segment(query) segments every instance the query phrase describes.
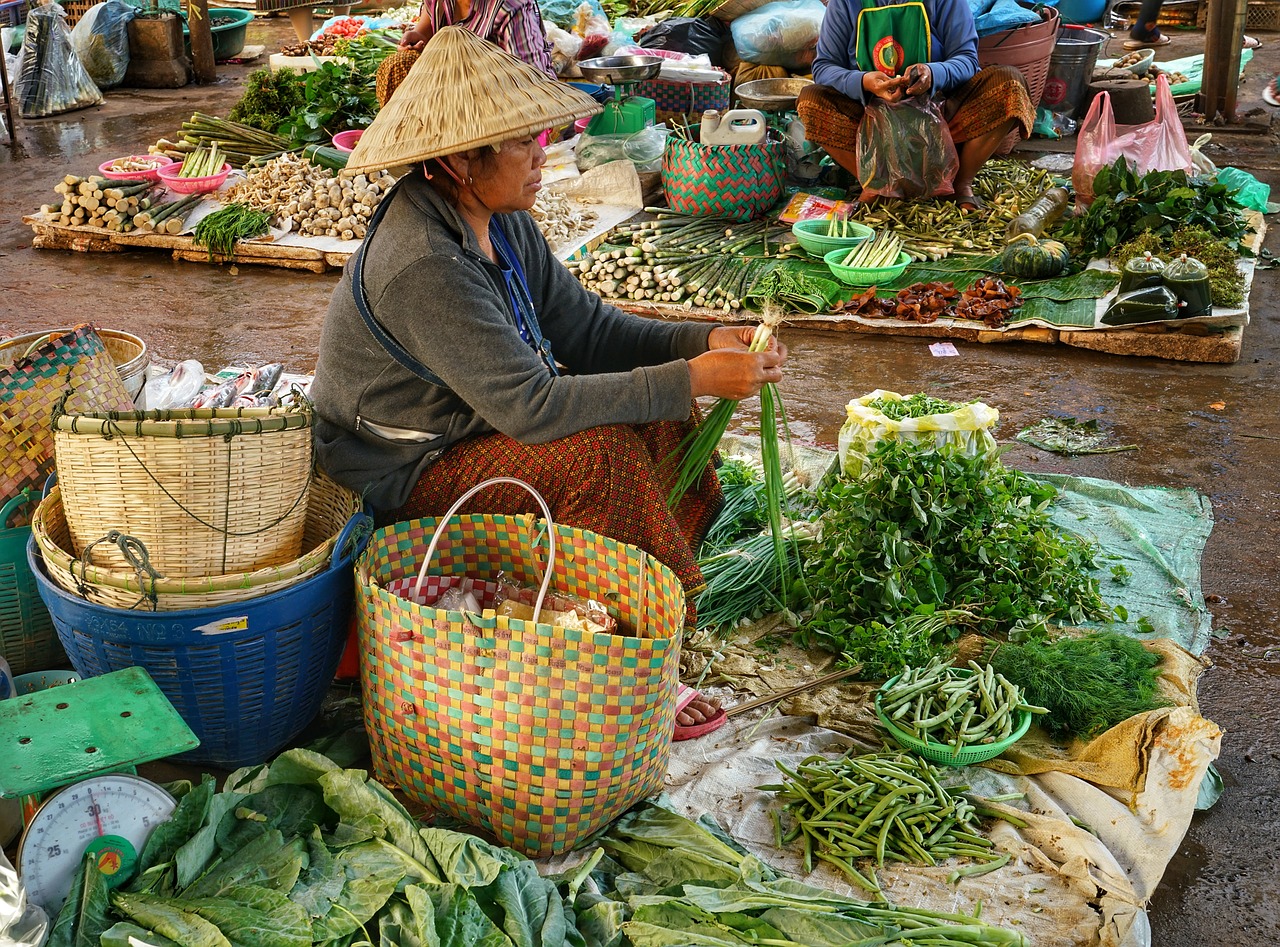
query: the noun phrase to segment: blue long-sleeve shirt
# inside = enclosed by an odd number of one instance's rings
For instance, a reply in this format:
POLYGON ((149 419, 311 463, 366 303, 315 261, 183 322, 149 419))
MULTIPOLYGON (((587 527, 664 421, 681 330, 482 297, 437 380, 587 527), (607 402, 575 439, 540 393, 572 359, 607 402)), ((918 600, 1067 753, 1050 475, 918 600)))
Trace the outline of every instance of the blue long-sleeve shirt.
MULTIPOLYGON (((974 76, 978 70, 976 30, 972 13, 966 0, 922 0, 930 22, 931 48, 929 66, 933 80, 932 93, 943 97, 974 76)), ((862 85, 864 72, 856 66, 857 16, 863 7, 863 0, 830 0, 820 31, 812 74, 816 83, 832 87, 855 101, 865 104, 866 98, 862 85)), ((866 0, 869 6, 889 5, 900 0, 866 0)))

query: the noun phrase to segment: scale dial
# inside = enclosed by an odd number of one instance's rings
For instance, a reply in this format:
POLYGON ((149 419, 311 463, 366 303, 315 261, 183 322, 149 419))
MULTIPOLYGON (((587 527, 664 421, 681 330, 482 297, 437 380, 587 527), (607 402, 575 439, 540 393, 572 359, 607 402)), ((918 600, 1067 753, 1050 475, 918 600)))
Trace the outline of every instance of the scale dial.
POLYGON ((177 804, 173 797, 159 785, 130 774, 108 774, 88 778, 57 791, 44 802, 30 820, 19 845, 16 868, 30 899, 54 917, 66 898, 83 854, 92 846, 97 855, 100 870, 122 883, 128 878, 149 835, 156 826, 170 818, 177 804))

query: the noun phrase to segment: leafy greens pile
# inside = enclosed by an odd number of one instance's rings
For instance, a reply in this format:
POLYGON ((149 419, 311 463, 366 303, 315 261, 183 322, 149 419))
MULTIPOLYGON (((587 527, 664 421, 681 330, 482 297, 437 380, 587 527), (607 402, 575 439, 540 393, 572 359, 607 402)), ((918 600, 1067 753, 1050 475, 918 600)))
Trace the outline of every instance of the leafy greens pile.
POLYGON ((110 891, 92 856, 85 859, 48 942, 49 947, 302 947, 314 944, 357 947, 620 947, 624 938, 633 947, 772 945, 776 947, 844 947, 851 944, 892 944, 914 933, 941 947, 1028 947, 1023 935, 967 916, 860 902, 780 877, 713 826, 704 828, 660 807, 644 803, 617 821, 583 865, 561 876, 541 877, 532 861, 467 834, 419 825, 383 786, 312 751, 297 749, 282 754, 270 766, 236 771, 219 794, 210 776, 182 797, 172 819, 155 829, 142 852, 138 876, 122 890, 110 891))
POLYGON ((303 102, 302 79, 294 70, 264 67, 248 74, 245 93, 232 109, 228 116, 230 120, 274 133, 303 102))
POLYGON ((1075 257, 1106 257, 1113 247, 1149 230, 1164 237, 1181 228, 1204 228, 1232 250, 1238 250, 1249 228, 1240 208, 1231 198, 1236 192, 1213 178, 1188 176, 1185 171, 1155 171, 1139 176, 1122 155, 1114 164, 1103 168, 1097 173, 1094 183, 1095 197, 1086 214, 1068 221, 1063 230, 1064 240, 1075 257))
POLYGON ((882 439, 871 452, 859 478, 839 481, 819 497, 823 513, 821 541, 805 548, 805 575, 818 598, 804 636, 862 665, 867 679, 881 679, 900 672, 904 664, 921 665, 946 650, 963 625, 986 634, 1012 631, 1042 634, 1051 618, 1077 623, 1114 617, 1090 571, 1095 565, 1095 547, 1053 525, 1046 510, 1056 495, 1055 489, 985 457, 967 457, 954 449, 882 439))

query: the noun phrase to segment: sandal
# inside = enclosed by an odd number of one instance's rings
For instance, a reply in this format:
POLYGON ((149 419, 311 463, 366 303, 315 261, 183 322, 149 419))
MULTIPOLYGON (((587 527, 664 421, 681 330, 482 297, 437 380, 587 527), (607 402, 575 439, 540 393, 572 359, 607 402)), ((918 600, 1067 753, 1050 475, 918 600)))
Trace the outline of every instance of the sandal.
MULTIPOLYGON (((672 740, 679 741, 700 737, 717 729, 727 721, 727 714, 723 708, 717 708, 716 712, 708 719, 700 723, 686 726, 680 725, 677 720, 672 740)), ((706 700, 695 688, 680 684, 676 709, 677 716, 695 700, 700 699, 706 700)))
POLYGON ((1280 75, 1270 81, 1262 93, 1262 97, 1267 104, 1278 107, 1280 107, 1280 75))
POLYGON ((1243 35, 1242 49, 1256 49, 1260 47, 1261 43, 1257 38, 1246 35, 1243 35))
POLYGON ((1170 36, 1163 34, 1160 34, 1148 40, 1140 40, 1132 39, 1128 40, 1123 43, 1123 48, 1128 51, 1133 51, 1148 48, 1161 47, 1169 44, 1173 41, 1170 36))
POLYGON ((955 204, 963 210, 974 212, 982 211, 986 209, 986 205, 982 198, 975 194, 971 193, 963 195, 955 194, 951 197, 955 204))

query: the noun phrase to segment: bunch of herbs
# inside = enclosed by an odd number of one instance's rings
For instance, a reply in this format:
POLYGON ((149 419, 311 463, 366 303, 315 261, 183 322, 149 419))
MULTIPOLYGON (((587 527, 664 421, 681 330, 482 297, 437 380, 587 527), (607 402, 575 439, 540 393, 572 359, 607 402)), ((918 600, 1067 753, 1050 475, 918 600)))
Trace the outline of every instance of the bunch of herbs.
POLYGON ((1146 232, 1166 236, 1183 227, 1202 227, 1233 251, 1242 252, 1242 240, 1248 232, 1248 226, 1240 207, 1232 199, 1236 192, 1213 178, 1187 175, 1186 171, 1153 171, 1140 176, 1122 155, 1111 165, 1102 168, 1095 177, 1093 202, 1086 213, 1067 222, 1062 229, 1064 241, 1076 257, 1105 257, 1117 245, 1146 232))
POLYGON ((803 637, 864 665, 864 677, 874 678, 931 657, 966 627, 982 633, 1044 634, 1050 620, 1073 623, 1114 617, 1091 574, 1097 551, 1093 545, 1054 526, 1047 512, 1057 490, 990 459, 898 440, 884 440, 874 446, 859 478, 839 481, 818 496, 822 517, 821 541, 805 549, 805 575, 816 600, 803 637), (945 622, 935 619, 940 611, 950 616, 945 622))
POLYGON ((229 119, 264 131, 273 132, 289 119, 293 112, 304 104, 303 80, 295 70, 263 67, 251 73, 247 78, 245 93, 228 114, 229 119))
POLYGON ((364 75, 355 65, 348 63, 324 62, 314 71, 307 73, 302 83, 302 103, 276 130, 299 146, 318 142, 327 143, 337 132, 368 127, 379 109, 373 77, 364 75))

